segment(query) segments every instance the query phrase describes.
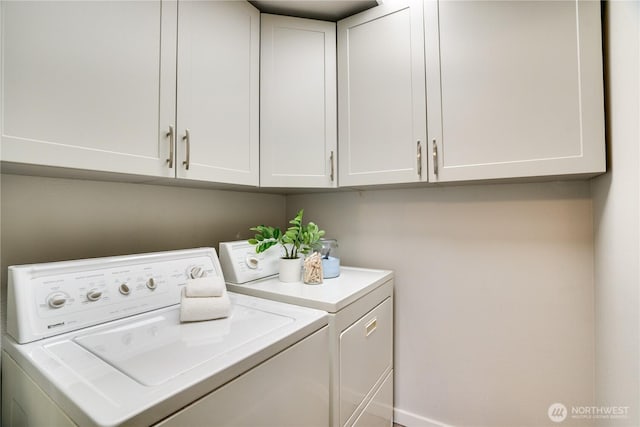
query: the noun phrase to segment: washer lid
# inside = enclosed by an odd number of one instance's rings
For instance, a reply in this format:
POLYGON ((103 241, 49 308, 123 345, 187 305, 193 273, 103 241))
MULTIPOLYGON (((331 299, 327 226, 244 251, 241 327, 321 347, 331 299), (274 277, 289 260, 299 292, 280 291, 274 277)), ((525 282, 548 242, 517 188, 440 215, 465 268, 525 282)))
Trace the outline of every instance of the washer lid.
POLYGON ((305 338, 328 324, 328 316, 325 312, 229 292, 232 305, 232 315, 224 321, 179 324, 179 306, 172 306, 95 326, 82 331, 75 331, 20 345, 9 335, 2 336, 2 350, 15 360, 24 370, 76 424, 109 427, 123 425, 153 425, 205 395, 249 371, 254 367, 294 345, 304 345, 305 338), (140 337, 155 332, 155 338, 140 337), (142 382, 159 383, 149 387, 142 382))
POLYGON ((230 318, 201 322, 179 323, 179 310, 169 311, 109 330, 74 338, 74 342, 86 349, 139 383, 146 386, 156 386, 166 382, 210 360, 230 352, 283 326, 294 322, 294 318, 257 309, 234 304, 230 318))

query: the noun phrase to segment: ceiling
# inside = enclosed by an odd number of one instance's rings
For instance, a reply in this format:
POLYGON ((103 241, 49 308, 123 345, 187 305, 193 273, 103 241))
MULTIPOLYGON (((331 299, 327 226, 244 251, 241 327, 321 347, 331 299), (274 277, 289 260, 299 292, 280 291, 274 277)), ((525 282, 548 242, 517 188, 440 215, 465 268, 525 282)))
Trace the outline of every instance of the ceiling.
POLYGON ((379 2, 375 0, 254 0, 249 2, 262 12, 267 13, 300 17, 330 21, 337 21, 341 19, 378 5, 379 2))

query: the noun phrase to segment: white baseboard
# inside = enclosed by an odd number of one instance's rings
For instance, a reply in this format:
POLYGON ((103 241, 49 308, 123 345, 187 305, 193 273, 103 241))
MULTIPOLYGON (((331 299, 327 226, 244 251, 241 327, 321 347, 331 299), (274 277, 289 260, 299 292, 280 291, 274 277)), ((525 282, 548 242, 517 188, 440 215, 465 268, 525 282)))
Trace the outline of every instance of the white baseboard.
POLYGON ((421 416, 396 408, 394 408, 394 422, 406 427, 453 427, 453 426, 431 419, 421 416))

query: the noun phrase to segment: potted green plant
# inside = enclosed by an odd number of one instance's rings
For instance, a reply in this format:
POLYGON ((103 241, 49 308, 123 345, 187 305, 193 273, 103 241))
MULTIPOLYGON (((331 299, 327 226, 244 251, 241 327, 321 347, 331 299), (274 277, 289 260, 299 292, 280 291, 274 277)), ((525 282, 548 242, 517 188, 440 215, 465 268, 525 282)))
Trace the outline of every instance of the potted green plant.
POLYGON ((284 251, 284 256, 280 259, 279 276, 280 280, 284 282, 296 282, 300 280, 302 261, 301 255, 306 255, 312 250, 318 248, 320 239, 325 233, 315 223, 311 222, 305 225, 302 223, 304 210, 302 208, 291 221, 289 221, 290 226, 283 232, 279 228, 270 226, 260 225, 249 229, 256 232, 254 238, 248 240, 249 243, 255 246, 256 253, 261 253, 276 245, 281 245, 284 251))

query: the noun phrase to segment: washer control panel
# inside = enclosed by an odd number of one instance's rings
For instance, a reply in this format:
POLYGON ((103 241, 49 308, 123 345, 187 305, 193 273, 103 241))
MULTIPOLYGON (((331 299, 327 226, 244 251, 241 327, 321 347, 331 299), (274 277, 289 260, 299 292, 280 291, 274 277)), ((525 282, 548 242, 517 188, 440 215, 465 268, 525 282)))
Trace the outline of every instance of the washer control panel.
POLYGON ((220 242, 220 261, 224 274, 225 278, 229 283, 240 284, 274 275, 278 273, 279 263, 279 259, 284 255, 281 247, 277 245, 272 247, 266 251, 259 254, 255 252, 255 247, 246 241, 237 241, 233 242, 220 242))
POLYGON ((7 331, 19 344, 179 303, 182 289, 188 279, 210 276, 222 276, 222 271, 215 250, 211 248, 198 249, 104 258, 9 267, 7 314, 7 331))

